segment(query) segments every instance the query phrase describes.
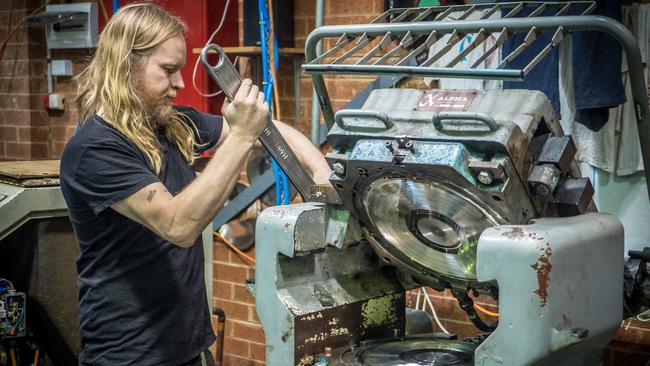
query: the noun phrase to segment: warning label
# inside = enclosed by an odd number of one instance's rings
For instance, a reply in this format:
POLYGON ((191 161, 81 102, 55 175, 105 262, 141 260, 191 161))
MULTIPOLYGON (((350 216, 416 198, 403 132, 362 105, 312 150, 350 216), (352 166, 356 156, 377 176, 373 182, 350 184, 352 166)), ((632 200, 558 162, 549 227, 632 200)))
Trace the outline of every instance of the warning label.
POLYGON ((424 94, 418 103, 415 110, 420 111, 431 111, 435 112, 446 111, 466 111, 476 95, 476 92, 462 91, 464 92, 454 91, 447 91, 433 90, 424 94))

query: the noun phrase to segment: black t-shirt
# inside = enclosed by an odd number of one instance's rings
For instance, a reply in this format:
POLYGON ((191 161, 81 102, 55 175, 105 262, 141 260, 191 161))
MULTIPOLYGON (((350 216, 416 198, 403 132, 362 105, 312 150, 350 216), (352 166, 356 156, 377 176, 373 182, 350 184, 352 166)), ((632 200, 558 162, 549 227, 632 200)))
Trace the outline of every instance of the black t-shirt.
MULTIPOLYGON (((153 172, 145 155, 130 141, 99 117, 95 116, 88 120, 66 146, 61 161, 61 190, 68 206, 70 218, 80 246, 80 255, 76 263, 79 276, 79 307, 81 347, 80 365, 179 365, 195 357, 214 342, 215 338, 212 328, 205 290, 203 249, 200 236, 190 248, 181 248, 163 239, 144 226, 114 211, 110 206, 150 184, 161 181, 172 195, 177 194, 195 178, 195 170, 188 163, 175 145, 159 134, 163 152, 163 168, 158 176, 153 172)), ((188 107, 179 107, 195 124, 197 131, 197 152, 210 148, 217 142, 222 130, 222 117, 197 112, 188 107)))

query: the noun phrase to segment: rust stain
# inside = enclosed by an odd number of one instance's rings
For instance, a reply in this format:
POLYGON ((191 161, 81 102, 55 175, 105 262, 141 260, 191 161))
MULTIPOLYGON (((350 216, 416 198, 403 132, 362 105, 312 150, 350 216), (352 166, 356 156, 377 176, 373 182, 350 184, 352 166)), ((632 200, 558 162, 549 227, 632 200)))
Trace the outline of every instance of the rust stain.
POLYGON ((503 233, 502 236, 513 240, 518 240, 522 239, 526 236, 526 232, 521 228, 519 227, 515 227, 513 228, 508 230, 503 233))
POLYGON ((541 236, 537 235, 537 233, 531 232, 526 232, 523 228, 519 227, 515 227, 503 232, 502 236, 512 240, 522 240, 527 238, 540 241, 545 239, 541 236))
POLYGON ((540 297, 540 307, 544 307, 547 302, 548 292, 548 288, 552 266, 550 262, 550 258, 552 254, 551 248, 549 243, 546 243, 546 249, 541 249, 542 253, 538 259, 537 263, 530 266, 536 271, 538 280, 538 289, 534 292, 540 297))

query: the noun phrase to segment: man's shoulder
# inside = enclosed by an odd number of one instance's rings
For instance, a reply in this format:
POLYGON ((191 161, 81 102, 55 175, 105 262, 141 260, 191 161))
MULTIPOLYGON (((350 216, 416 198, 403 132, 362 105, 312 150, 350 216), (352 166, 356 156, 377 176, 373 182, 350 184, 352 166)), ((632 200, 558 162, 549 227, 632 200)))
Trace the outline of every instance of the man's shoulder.
POLYGON ((96 116, 92 116, 77 128, 76 132, 68 142, 63 152, 61 160, 61 165, 74 165, 92 150, 101 149, 103 153, 113 150, 122 154, 129 153, 139 154, 139 151, 135 145, 118 131, 113 127, 96 116), (111 149, 106 149, 106 147, 111 147, 111 149))

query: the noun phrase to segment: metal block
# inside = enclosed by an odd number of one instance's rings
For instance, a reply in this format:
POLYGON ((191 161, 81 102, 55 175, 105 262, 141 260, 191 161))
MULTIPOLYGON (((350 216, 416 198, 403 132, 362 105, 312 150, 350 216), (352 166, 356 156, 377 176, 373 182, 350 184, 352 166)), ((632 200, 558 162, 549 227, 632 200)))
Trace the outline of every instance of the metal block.
POLYGON ((557 205, 559 215, 563 217, 578 215, 587 212, 593 196, 594 192, 593 186, 588 178, 580 178, 578 179, 567 179, 560 182, 554 194, 557 205))
POLYGON ((569 172, 570 167, 574 160, 577 149, 571 136, 566 135, 564 136, 554 136, 547 139, 542 149, 537 162, 539 164, 554 164, 563 173, 569 172))
POLYGON ((560 172, 553 164, 535 165, 528 179, 529 190, 535 194, 544 197, 550 197, 556 189, 560 176, 560 172))

